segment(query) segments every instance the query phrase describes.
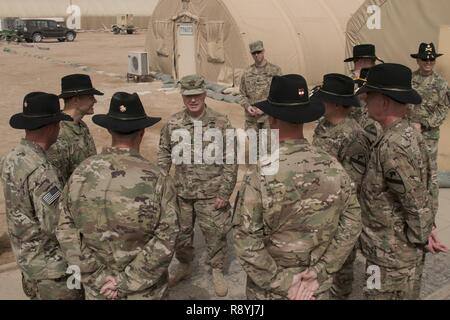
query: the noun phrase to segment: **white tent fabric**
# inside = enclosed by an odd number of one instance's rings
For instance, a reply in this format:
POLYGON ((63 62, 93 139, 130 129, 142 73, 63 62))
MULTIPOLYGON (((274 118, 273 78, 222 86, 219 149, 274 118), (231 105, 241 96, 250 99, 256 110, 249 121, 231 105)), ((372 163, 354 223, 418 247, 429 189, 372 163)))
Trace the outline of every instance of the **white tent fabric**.
POLYGON ((437 60, 437 71, 443 74, 450 82, 450 0, 366 0, 349 21, 347 28, 347 55, 350 55, 355 44, 372 43, 376 45, 378 56, 386 62, 392 62, 404 64, 413 69, 418 68, 415 60, 410 57, 410 53, 416 53, 421 42, 433 42, 441 53, 446 54, 437 60), (370 5, 377 5, 380 9, 381 29, 368 29, 367 22, 370 15, 367 10, 370 5))
POLYGON ((347 21, 360 6, 364 0, 190 0, 187 12, 184 12, 182 1, 168 0, 161 0, 156 7, 150 21, 146 45, 150 58, 151 69, 178 76, 177 58, 180 53, 178 46, 176 26, 178 21, 183 19, 183 15, 191 17, 196 27, 195 36, 196 71, 211 81, 235 83, 244 69, 253 62, 248 50, 248 44, 255 40, 264 40, 267 56, 270 61, 281 66, 283 73, 299 73, 304 75, 312 85, 321 82, 323 74, 331 72, 344 72, 344 61, 346 39, 345 32, 347 21))

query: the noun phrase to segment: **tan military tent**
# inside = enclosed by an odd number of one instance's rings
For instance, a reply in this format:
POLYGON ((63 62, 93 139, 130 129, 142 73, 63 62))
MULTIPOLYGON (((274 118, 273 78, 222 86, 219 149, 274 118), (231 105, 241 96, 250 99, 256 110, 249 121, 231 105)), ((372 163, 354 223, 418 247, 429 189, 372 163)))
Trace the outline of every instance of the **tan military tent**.
POLYGON ((345 29, 350 16, 362 5, 363 0, 192 0, 161 0, 156 7, 150 21, 146 44, 151 69, 172 75, 176 78, 191 73, 198 73, 215 82, 235 83, 244 69, 253 62, 249 53, 248 44, 253 41, 259 39, 264 41, 268 60, 280 65, 284 73, 302 73, 311 84, 321 82, 323 74, 330 72, 344 72, 345 37, 345 29))
POLYGON ((104 26, 109 29, 112 24, 116 23, 116 15, 133 14, 134 16, 133 22, 136 27, 147 28, 148 22, 153 10, 159 0, 61 0, 0 0, 0 18, 4 17, 55 18, 62 18, 67 19, 76 15, 79 7, 81 29, 89 30, 92 29, 103 29, 104 26), (67 9, 71 6, 75 6, 75 9, 67 9))
POLYGON ((437 71, 443 73, 450 81, 450 0, 367 0, 349 21, 347 28, 347 55, 351 54, 353 44, 372 43, 377 46, 377 55, 387 62, 393 62, 405 64, 414 69, 418 68, 415 60, 410 57, 410 53, 416 53, 420 42, 433 42, 441 53, 445 53, 444 57, 438 58, 437 71), (377 5, 380 9, 380 29, 374 28, 374 12, 368 13, 368 8, 373 5, 377 5))

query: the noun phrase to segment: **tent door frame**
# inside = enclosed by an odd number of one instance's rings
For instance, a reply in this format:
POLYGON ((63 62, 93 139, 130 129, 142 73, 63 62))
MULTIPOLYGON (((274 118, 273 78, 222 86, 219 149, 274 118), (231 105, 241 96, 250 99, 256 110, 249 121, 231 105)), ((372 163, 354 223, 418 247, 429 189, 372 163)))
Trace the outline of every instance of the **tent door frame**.
POLYGON ((183 12, 174 19, 174 71, 176 79, 179 79, 185 75, 197 73, 198 69, 197 53, 198 43, 198 32, 199 18, 188 12, 183 12), (185 55, 184 56, 181 49, 184 49, 183 52, 190 52, 185 55))

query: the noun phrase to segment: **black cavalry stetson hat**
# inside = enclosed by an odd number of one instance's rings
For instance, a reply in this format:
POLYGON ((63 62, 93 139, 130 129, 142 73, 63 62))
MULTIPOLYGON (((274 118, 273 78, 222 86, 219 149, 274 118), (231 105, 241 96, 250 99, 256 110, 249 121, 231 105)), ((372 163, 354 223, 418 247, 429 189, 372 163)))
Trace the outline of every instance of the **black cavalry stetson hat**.
POLYGON ((428 43, 421 43, 417 54, 411 54, 411 57, 417 59, 430 60, 434 60, 439 57, 443 55, 436 52, 436 50, 434 44, 432 43, 426 44, 428 43))
POLYGON ((72 74, 67 76, 66 76, 61 79, 61 84, 62 92, 59 96, 61 99, 68 98, 76 96, 87 95, 104 95, 103 93, 94 88, 93 88, 91 80, 89 75, 81 74, 72 74))
POLYGON ((373 92, 378 92, 393 99, 394 100, 400 103, 407 104, 421 104, 422 99, 418 92, 412 88, 412 74, 411 69, 403 65, 388 63, 386 64, 382 64, 372 67, 368 75, 367 82, 356 92, 359 94, 373 92))
POLYGON ((94 123, 104 128, 121 133, 128 133, 149 127, 159 122, 162 119, 158 117, 148 117, 137 93, 130 94, 125 92, 116 92, 112 97, 108 114, 104 114, 94 115, 92 119, 94 123))
POLYGON ((365 58, 370 59, 374 59, 384 63, 384 61, 377 57, 375 51, 375 46, 372 44, 360 44, 362 45, 357 45, 353 47, 353 57, 345 59, 344 62, 351 62, 357 59, 361 59, 365 58))
POLYGON ((360 107, 359 99, 355 96, 354 89, 355 87, 354 82, 351 78, 341 74, 336 74, 334 73, 325 75, 323 79, 323 83, 314 93, 311 98, 311 100, 318 100, 331 103, 335 103, 339 105, 345 106, 349 106, 360 107))
POLYGON ((274 76, 271 83, 269 96, 266 101, 258 102, 254 105, 265 113, 275 118, 289 123, 300 124, 311 122, 316 120, 323 116, 325 108, 322 102, 318 101, 310 101, 308 91, 308 86, 306 81, 301 75, 291 74, 290 75, 278 76, 274 76))
POLYGON ((12 128, 19 129, 35 130, 50 124, 64 120, 67 121, 72 121, 72 118, 61 111, 58 96, 52 94, 41 92, 31 92, 24 97, 23 104, 23 112, 13 115, 10 119, 10 124, 12 128))

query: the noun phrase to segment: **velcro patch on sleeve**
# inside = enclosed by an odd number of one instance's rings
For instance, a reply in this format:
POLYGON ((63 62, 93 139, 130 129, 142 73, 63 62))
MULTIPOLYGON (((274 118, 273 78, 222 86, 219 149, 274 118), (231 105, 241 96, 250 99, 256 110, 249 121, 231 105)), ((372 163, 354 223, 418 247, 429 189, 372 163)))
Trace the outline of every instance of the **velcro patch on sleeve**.
POLYGON ((394 191, 401 194, 405 194, 406 192, 406 188, 403 180, 400 174, 395 169, 391 169, 386 173, 386 177, 385 177, 388 187, 394 191))
POLYGON ((361 153, 362 154, 358 154, 351 156, 350 161, 353 168, 354 169, 360 174, 364 174, 366 170, 367 162, 366 156, 365 155, 361 153))
POLYGON ((42 200, 45 204, 50 205, 51 205, 61 196, 61 192, 58 187, 55 186, 51 188, 50 191, 43 195, 42 200))

